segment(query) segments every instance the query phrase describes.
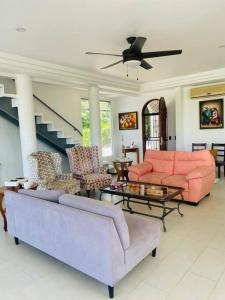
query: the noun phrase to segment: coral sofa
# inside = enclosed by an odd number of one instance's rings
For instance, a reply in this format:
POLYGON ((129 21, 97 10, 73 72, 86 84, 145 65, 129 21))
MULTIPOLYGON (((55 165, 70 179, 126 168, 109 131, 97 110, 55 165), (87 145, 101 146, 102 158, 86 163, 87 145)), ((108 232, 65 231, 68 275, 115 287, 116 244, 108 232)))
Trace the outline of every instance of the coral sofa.
POLYGON ((107 285, 108 285, 110 298, 113 298, 113 288, 117 282, 121 279, 149 254, 156 255, 156 248, 158 247, 160 236, 160 221, 153 219, 124 213, 120 207, 104 202, 88 198, 66 194, 62 190, 46 191, 19 190, 18 193, 7 191, 5 194, 5 201, 8 224, 8 233, 15 237, 16 245, 21 240, 71 266, 107 285))
POLYGON ((143 163, 129 167, 129 180, 139 181, 156 184, 160 184, 180 187, 184 188, 183 196, 186 201, 197 203, 205 196, 210 193, 212 187, 215 179, 215 162, 213 157, 208 150, 193 152, 169 151, 163 151, 147 150, 145 154, 144 161, 143 163))

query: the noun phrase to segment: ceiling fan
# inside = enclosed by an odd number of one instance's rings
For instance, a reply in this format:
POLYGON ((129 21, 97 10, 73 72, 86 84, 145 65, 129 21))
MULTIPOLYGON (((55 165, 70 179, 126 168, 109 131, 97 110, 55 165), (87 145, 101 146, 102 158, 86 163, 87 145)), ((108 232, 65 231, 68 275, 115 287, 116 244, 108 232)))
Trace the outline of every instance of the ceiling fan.
POLYGON ((100 69, 106 69, 118 64, 121 63, 129 65, 138 67, 139 66, 147 70, 151 69, 152 67, 145 59, 164 56, 177 55, 182 53, 182 50, 172 50, 164 51, 146 52, 142 52, 142 49, 147 38, 143 37, 128 37, 126 41, 130 44, 129 48, 124 50, 121 55, 117 54, 98 53, 90 52, 86 52, 86 54, 93 55, 103 55, 110 56, 121 57, 122 59, 116 62, 106 66, 105 66, 100 69))

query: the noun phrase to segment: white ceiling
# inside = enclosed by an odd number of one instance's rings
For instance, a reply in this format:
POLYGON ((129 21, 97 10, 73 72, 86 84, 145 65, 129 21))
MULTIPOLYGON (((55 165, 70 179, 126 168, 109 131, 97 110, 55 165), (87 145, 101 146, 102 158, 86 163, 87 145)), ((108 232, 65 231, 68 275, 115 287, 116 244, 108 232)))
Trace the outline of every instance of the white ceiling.
MULTIPOLYGON (((126 67, 122 64, 106 70, 100 70, 101 67, 117 61, 117 57, 86 56, 85 51, 112 53, 120 54, 128 45, 125 39, 129 36, 143 36, 147 38, 143 51, 151 51, 177 49, 183 49, 183 55, 150 59, 148 61, 154 68, 148 71, 140 69, 139 75, 140 81, 152 81, 225 67, 225 48, 218 48, 219 45, 225 44, 225 0, 219 0, 107 0, 1 0, 0 37, 0 51, 12 53, 46 61, 96 72, 103 74, 126 78, 126 67), (25 27, 28 32, 20 33, 14 29, 18 27, 25 27)), ((130 79, 136 79, 136 70, 131 70, 130 79)))

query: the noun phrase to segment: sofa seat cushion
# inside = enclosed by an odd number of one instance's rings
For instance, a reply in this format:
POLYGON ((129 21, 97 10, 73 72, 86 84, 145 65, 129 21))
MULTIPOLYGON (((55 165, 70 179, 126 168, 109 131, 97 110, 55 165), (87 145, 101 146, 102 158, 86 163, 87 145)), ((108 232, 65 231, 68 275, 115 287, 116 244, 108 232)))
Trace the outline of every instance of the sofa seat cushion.
POLYGON ((80 182, 78 180, 74 179, 72 180, 59 180, 47 183, 47 189, 52 190, 59 189, 63 189, 66 193, 75 194, 79 192, 80 190, 80 182))
POLYGON ((64 195, 59 198, 59 203, 63 205, 69 206, 74 208, 86 211, 92 213, 112 218, 119 236, 122 245, 124 250, 128 248, 130 244, 130 240, 128 228, 122 209, 118 206, 116 206, 110 203, 96 200, 85 197, 69 195, 67 194, 68 195, 64 195))
POLYGON ((160 236, 160 231, 161 225, 160 221, 153 218, 146 218, 141 216, 133 215, 125 213, 125 217, 128 227, 130 235, 130 244, 129 248, 125 251, 125 260, 127 267, 127 271, 131 270, 134 266, 138 263, 154 249, 156 248, 159 242, 160 236))
POLYGON ((150 173, 149 173, 139 177, 139 181, 148 183, 157 184, 161 184, 163 179, 168 177, 169 176, 171 175, 167 173, 152 172, 150 173))
POLYGON ((59 197, 66 193, 65 192, 63 189, 51 190, 36 190, 24 189, 20 189, 18 192, 18 193, 33 197, 41 199, 46 200, 57 203, 59 202, 59 197))
POLYGON ((185 191, 188 191, 189 189, 188 181, 186 180, 186 176, 184 175, 174 175, 167 177, 162 180, 162 184, 166 185, 179 187, 184 188, 185 191))

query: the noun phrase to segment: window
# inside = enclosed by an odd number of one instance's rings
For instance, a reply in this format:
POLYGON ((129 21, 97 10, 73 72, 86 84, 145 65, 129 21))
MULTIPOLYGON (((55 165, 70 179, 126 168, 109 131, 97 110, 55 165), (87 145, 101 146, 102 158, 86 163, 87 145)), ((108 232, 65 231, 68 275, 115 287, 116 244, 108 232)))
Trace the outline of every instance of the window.
MULTIPOLYGON (((111 156, 112 154, 112 130, 111 109, 111 103, 108 101, 100 101, 100 108, 101 130, 102 152, 103 157, 111 156)), ((81 102, 82 125, 83 133, 83 145, 86 146, 90 146, 91 144, 90 127, 90 116, 89 103, 87 99, 82 99, 81 102)))
POLYGON ((89 146, 91 145, 90 128, 90 117, 89 104, 88 100, 81 99, 81 107, 82 125, 82 132, 83 136, 82 138, 83 142, 83 146, 89 146))
POLYGON ((112 130, 111 111, 111 103, 107 101, 100 101, 100 110, 101 126, 101 130, 102 150, 102 156, 104 157, 113 155, 112 154, 112 130))

